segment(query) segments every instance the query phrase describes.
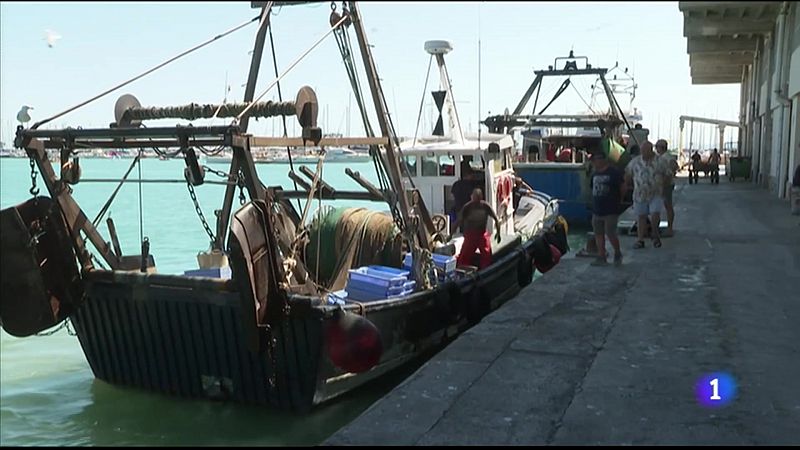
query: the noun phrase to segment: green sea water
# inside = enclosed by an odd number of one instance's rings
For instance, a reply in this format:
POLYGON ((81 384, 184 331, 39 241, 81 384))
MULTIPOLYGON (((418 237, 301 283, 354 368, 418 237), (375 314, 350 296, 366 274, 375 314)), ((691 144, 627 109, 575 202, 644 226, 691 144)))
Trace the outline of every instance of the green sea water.
MULTIPOLYGON (((415 363, 302 416, 256 407, 206 401, 180 399, 136 389, 113 386, 95 379, 82 352, 78 339, 63 329, 52 336, 18 339, 0 330, 0 446, 54 445, 316 445, 357 416, 414 371, 420 363, 415 363)), ((176 274, 197 268, 196 254, 209 248, 209 240, 196 213, 185 183, 142 184, 142 235, 149 237, 158 272, 176 274)), ((114 220, 124 254, 138 254, 140 250, 139 184, 129 183, 122 188, 109 212, 114 220)), ((5 208, 30 199, 30 169, 28 160, 1 158, 0 163, 0 207, 5 208)), ((75 185, 73 195, 92 220, 116 187, 114 183, 86 183, 75 185)), ((131 159, 82 159, 83 179, 121 178, 131 164, 131 159)), ((142 179, 182 179, 184 166, 181 160, 163 161, 146 159, 142 161, 142 179)), ((221 207, 224 186, 205 184, 196 188, 197 196, 210 225, 214 230, 213 211, 221 207)), ((258 165, 258 173, 266 186, 278 185, 293 189, 287 176, 288 165, 258 165)), ((345 164, 326 164, 323 178, 337 189, 361 190, 344 172, 345 164)), ((377 183, 372 163, 350 165, 371 181, 377 183)), ((385 203, 341 201, 325 203, 340 206, 371 206, 386 209, 385 203)), ((581 237, 577 234, 569 239, 574 250, 581 237)), ((226 171, 228 164, 210 164, 214 169, 226 171)), ((139 179, 138 169, 134 169, 128 179, 139 179)), ((104 222, 100 228, 104 236, 108 236, 104 222)), ((39 177, 42 196, 47 192, 39 177)), ((218 179, 209 172, 206 179, 218 179)))

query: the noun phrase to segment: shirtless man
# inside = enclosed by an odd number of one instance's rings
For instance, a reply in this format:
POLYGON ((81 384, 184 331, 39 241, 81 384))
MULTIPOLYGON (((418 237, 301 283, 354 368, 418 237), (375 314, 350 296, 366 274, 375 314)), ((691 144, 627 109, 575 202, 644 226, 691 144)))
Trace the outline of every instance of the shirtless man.
POLYGON ((498 218, 490 205, 484 201, 481 189, 477 188, 472 191, 471 201, 466 204, 461 211, 455 225, 455 229, 458 229, 458 225, 463 222, 464 228, 464 240, 457 261, 457 265, 471 265, 473 256, 476 250, 480 250, 480 260, 479 269, 491 265, 491 245, 490 236, 487 230, 487 221, 490 216, 495 222, 496 232, 495 236, 497 243, 501 241, 499 222, 498 218))

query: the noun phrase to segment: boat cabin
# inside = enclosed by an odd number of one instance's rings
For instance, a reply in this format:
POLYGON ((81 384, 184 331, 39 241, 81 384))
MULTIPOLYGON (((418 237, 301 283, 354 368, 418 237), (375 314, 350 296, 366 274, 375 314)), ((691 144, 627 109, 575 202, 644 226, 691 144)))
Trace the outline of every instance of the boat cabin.
MULTIPOLYGON (((407 184, 419 190, 431 215, 439 214, 445 216, 450 225, 456 221, 456 200, 452 192, 453 185, 462 179, 475 177, 474 184, 482 189, 484 198, 492 207, 501 221, 501 234, 508 235, 514 234, 514 209, 512 195, 514 180, 513 162, 514 142, 511 136, 483 133, 479 139, 477 135, 466 135, 462 143, 450 137, 434 136, 401 142, 400 146, 405 164, 411 180, 407 184), (472 174, 464 174, 469 171, 468 166, 472 169, 472 174)), ((490 220, 489 230, 494 233, 494 223, 490 220)))

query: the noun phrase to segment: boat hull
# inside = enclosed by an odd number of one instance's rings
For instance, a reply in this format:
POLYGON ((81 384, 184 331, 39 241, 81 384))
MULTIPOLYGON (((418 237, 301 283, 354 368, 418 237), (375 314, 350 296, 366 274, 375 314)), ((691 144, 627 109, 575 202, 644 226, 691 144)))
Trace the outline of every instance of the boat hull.
POLYGON ((275 330, 276 348, 274 365, 267 351, 256 353, 248 350, 241 320, 239 295, 233 282, 210 279, 189 279, 178 276, 97 271, 87 277, 87 300, 72 317, 79 340, 95 377, 112 384, 135 387, 187 398, 207 398, 270 406, 301 412, 309 411, 313 406, 334 398, 440 347, 516 295, 527 282, 524 267, 531 266, 532 238, 524 243, 518 239, 498 252, 492 265, 467 278, 447 283, 435 290, 413 294, 404 298, 364 303, 362 312, 359 305, 347 303, 344 310, 362 314, 379 329, 383 346, 383 354, 377 366, 364 373, 348 373, 334 366, 329 355, 323 333, 338 308, 308 297, 290 297, 290 313, 275 330))
POLYGON ((570 225, 581 226, 590 226, 592 213, 590 207, 592 200, 588 168, 584 164, 574 163, 552 163, 514 163, 514 170, 524 181, 536 190, 544 192, 559 200, 559 212, 567 221, 570 225))

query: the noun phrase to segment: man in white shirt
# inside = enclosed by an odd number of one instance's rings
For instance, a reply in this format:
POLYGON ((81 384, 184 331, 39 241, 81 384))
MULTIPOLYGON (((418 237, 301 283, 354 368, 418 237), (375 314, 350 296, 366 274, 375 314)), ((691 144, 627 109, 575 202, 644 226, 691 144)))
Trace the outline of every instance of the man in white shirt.
POLYGON ((643 248, 648 215, 650 215, 652 225, 650 231, 655 249, 661 247, 661 242, 659 234, 660 213, 664 205, 663 192, 665 181, 671 172, 664 160, 658 157, 653 150, 653 144, 646 140, 641 146, 641 154, 632 159, 626 168, 625 180, 629 188, 633 183, 633 206, 634 212, 638 217, 638 224, 637 229, 638 239, 634 246, 635 250, 643 248))

